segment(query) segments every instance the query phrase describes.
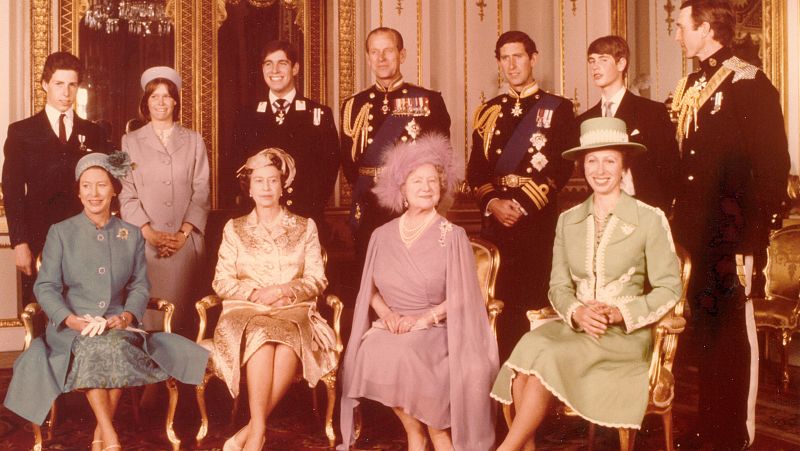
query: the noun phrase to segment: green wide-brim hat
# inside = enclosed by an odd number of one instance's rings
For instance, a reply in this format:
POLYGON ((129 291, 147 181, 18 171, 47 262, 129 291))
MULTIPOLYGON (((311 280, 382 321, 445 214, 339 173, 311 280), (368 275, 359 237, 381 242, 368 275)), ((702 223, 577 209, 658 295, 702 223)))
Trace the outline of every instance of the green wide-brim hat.
POLYGON ((570 160, 580 160, 586 152, 604 149, 616 150, 630 154, 637 154, 647 151, 646 146, 633 142, 629 142, 629 137, 627 131, 625 122, 620 119, 609 117, 599 117, 585 120, 580 127, 580 146, 567 150, 562 153, 562 158, 570 160))

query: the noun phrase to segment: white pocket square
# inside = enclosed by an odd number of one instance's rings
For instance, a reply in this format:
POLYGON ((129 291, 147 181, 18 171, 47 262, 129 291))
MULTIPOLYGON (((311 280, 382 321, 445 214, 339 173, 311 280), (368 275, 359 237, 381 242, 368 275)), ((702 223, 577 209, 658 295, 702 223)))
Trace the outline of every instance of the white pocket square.
POLYGON ((634 129, 630 134, 630 136, 634 136, 640 134, 639 130, 638 129, 634 129))

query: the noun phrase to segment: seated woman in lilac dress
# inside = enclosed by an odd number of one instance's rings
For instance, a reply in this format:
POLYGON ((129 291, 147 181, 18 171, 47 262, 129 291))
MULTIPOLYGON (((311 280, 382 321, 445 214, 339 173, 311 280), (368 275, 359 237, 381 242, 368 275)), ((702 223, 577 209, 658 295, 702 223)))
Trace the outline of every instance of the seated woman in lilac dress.
POLYGON ((490 329, 483 297, 479 288, 471 246, 464 230, 437 214, 436 208, 442 196, 453 191, 457 183, 452 150, 447 138, 435 135, 422 137, 411 143, 402 143, 387 152, 383 168, 374 190, 382 206, 399 212, 406 208, 402 215, 375 230, 370 241, 359 294, 356 303, 352 330, 343 363, 343 391, 341 425, 344 446, 352 445, 353 411, 360 398, 372 399, 392 408, 406 429, 409 450, 425 449, 429 435, 436 450, 488 450, 494 447, 494 409, 488 394, 498 367, 497 346, 490 329), (370 306, 377 319, 370 321, 370 306))

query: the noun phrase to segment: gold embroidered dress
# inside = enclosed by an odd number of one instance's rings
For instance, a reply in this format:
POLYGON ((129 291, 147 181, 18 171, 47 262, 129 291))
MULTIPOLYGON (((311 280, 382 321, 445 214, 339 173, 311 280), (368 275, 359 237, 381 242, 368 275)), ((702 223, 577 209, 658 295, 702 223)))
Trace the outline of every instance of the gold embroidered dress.
POLYGON ((237 396, 239 391, 240 369, 264 343, 280 343, 291 347, 301 361, 303 376, 312 387, 336 365, 334 332, 316 310, 316 298, 327 286, 317 229, 313 220, 298 216, 284 209, 272 225, 259 224, 255 211, 245 216, 228 221, 224 228, 213 286, 216 293, 223 298, 223 310, 214 333, 212 357, 215 373, 226 382, 232 395, 237 396), (295 302, 291 306, 273 308, 249 302, 247 298, 254 289, 280 284, 288 283, 295 302))
POLYGON ((652 347, 651 325, 672 309, 681 296, 679 263, 667 220, 663 212, 623 193, 606 221, 594 221, 593 197, 560 215, 557 226, 549 294, 550 302, 561 318, 533 329, 522 337, 498 374, 491 396, 504 404, 511 404, 511 381, 518 372, 536 376, 550 392, 587 420, 602 426, 639 429, 648 401, 648 370, 652 347), (610 326, 598 340, 576 327, 571 318, 576 309, 591 298, 618 307, 624 323, 610 326), (645 293, 646 281, 652 288, 645 293))

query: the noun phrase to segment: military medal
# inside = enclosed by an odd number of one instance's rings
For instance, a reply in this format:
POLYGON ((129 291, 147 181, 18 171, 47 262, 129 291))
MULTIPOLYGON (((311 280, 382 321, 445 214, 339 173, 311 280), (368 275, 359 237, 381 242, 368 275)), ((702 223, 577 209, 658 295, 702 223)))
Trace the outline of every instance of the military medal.
POLYGON ((84 135, 79 134, 78 136, 78 140, 80 144, 80 148, 79 146, 80 151, 83 151, 88 152, 89 150, 85 144, 86 136, 84 135))
POLYGON ((275 118, 277 124, 282 125, 284 121, 285 117, 284 111, 280 110, 279 111, 275 118))
POLYGON ((521 116, 523 112, 519 98, 517 98, 514 106, 512 110, 511 109, 511 114, 515 117, 519 117, 521 116))
POLYGON ((538 109, 537 114, 536 123, 538 128, 546 128, 544 129, 550 128, 552 120, 553 113, 553 109, 538 109))
POLYGON ((712 115, 715 114, 719 111, 720 111, 723 98, 723 93, 721 92, 716 92, 714 96, 714 103, 713 108, 711 112, 712 115))
POLYGON ((416 122, 413 118, 406 124, 405 129, 408 134, 411 138, 413 140, 415 140, 418 135, 421 131, 421 127, 416 122))
POLYGON ((388 114, 389 110, 389 108, 388 103, 389 105, 388 97, 388 93, 385 93, 384 98, 382 102, 383 106, 382 104, 381 110, 383 114, 388 114))
POLYGON ((541 172, 546 165, 548 164, 548 160, 546 156, 542 153, 538 152, 531 157, 530 163, 536 170, 541 172))
POLYGON ((313 113, 313 125, 315 126, 319 126, 321 122, 321 120, 322 110, 319 108, 314 108, 313 113))

